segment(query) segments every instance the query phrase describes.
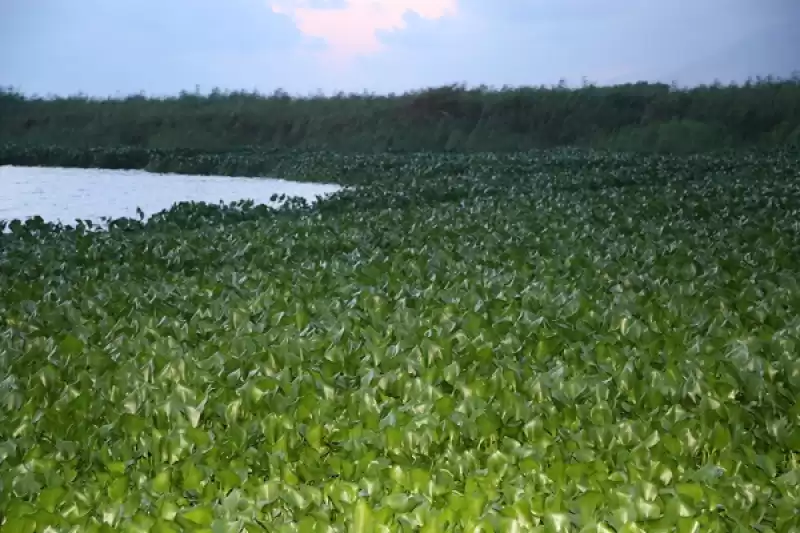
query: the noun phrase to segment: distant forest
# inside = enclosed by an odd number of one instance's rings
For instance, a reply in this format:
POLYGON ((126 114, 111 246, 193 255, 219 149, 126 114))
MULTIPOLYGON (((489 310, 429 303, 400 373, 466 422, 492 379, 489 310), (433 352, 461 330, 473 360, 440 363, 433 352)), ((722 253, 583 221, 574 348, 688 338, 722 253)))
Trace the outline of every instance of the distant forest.
POLYGON ((749 147, 800 147, 800 76, 789 79, 760 79, 740 85, 717 85, 686 88, 644 82, 613 86, 492 88, 455 85, 420 90, 399 95, 341 94, 330 96, 295 97, 279 90, 270 95, 213 90, 209 95, 186 92, 172 98, 155 98, 136 95, 123 98, 96 99, 83 96, 42 98, 26 96, 7 88, 0 93, 0 143, 21 147, 54 146, 77 149, 123 147, 200 150, 215 153, 254 148, 267 151, 294 150, 320 150, 356 153, 442 151, 466 152, 509 151, 568 146, 637 151, 692 152, 749 147))

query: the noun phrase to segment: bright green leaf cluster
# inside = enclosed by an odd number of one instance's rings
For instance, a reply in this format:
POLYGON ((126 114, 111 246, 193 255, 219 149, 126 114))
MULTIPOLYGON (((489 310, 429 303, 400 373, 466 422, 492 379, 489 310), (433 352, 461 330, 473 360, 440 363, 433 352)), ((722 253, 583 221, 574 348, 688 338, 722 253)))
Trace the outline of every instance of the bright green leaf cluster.
MULTIPOLYGON (((382 532, 797 531, 800 526, 800 180, 800 161, 785 155, 676 158, 562 153, 545 156, 522 154, 470 167, 469 160, 442 156, 443 168, 400 173, 390 159, 366 158, 376 164, 373 183, 342 191, 312 207, 290 202, 285 208, 181 204, 144 222, 116 220, 106 232, 88 226, 57 227, 40 220, 12 224, 0 237, 0 513, 3 531, 203 531, 382 532)), ((402 164, 409 166, 436 158, 421 155, 402 164)))

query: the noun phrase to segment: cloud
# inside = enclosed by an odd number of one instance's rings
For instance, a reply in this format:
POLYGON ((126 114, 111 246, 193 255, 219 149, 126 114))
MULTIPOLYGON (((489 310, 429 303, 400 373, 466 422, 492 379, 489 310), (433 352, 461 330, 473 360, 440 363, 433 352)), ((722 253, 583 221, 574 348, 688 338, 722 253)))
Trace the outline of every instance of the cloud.
POLYGON ((324 39, 329 46, 328 58, 344 63, 358 55, 376 54, 386 49, 378 38, 378 32, 388 30, 401 30, 406 27, 406 18, 410 13, 425 19, 433 20, 448 16, 455 16, 457 12, 457 0, 341 0, 330 2, 304 2, 300 0, 273 0, 272 9, 275 13, 288 14, 294 19, 299 30, 306 35, 324 39))

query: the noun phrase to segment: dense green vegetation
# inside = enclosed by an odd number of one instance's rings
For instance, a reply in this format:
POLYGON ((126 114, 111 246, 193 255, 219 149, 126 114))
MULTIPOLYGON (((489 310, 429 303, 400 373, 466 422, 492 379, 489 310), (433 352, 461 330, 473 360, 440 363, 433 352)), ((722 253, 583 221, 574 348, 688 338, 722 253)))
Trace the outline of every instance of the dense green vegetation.
POLYGON ((427 531, 791 532, 800 529, 800 226, 800 161, 790 152, 683 157, 563 151, 546 154, 373 156, 298 155, 278 161, 288 175, 351 176, 359 185, 311 207, 293 203, 279 210, 245 204, 218 207, 185 203, 145 221, 119 220, 107 231, 16 221, 0 237, 0 511, 4 531, 257 531, 427 531))
MULTIPOLYGON (((271 175, 293 180, 336 183, 344 185, 376 185, 380 188, 389 187, 388 179, 428 178, 467 174, 471 175, 492 176, 501 171, 504 177, 524 178, 544 172, 576 172, 586 164, 594 171, 592 175, 606 183, 625 183, 630 180, 637 182, 650 179, 655 173, 682 172, 686 167, 685 159, 657 157, 641 159, 609 152, 568 149, 506 153, 441 154, 437 153, 391 154, 345 154, 330 152, 277 151, 273 152, 243 149, 236 152, 215 154, 197 150, 163 150, 128 148, 80 150, 52 146, 28 148, 15 145, 0 146, 0 165, 77 167, 82 168, 143 169, 148 171, 206 175, 251 176, 271 175)), ((763 151, 740 151, 726 156, 698 154, 691 156, 691 168, 694 173, 748 171, 754 158, 762 157, 763 151)), ((460 188, 446 189, 435 183, 440 194, 458 196, 460 188)), ((791 157, 790 152, 772 150, 772 153, 791 157)))
POLYGON ((298 98, 279 92, 269 96, 241 92, 225 93, 218 90, 207 96, 186 93, 174 98, 147 98, 143 96, 104 100, 78 97, 44 99, 27 97, 9 90, 0 93, 0 142, 29 146, 56 146, 81 149, 130 147, 165 150, 190 149, 217 152, 239 151, 244 145, 262 150, 328 150, 340 152, 512 151, 569 146, 664 152, 693 152, 748 146, 800 146, 800 78, 785 80, 765 80, 738 86, 711 86, 681 89, 662 84, 643 83, 604 87, 505 88, 500 90, 454 86, 434 88, 401 95, 345 95, 298 98))

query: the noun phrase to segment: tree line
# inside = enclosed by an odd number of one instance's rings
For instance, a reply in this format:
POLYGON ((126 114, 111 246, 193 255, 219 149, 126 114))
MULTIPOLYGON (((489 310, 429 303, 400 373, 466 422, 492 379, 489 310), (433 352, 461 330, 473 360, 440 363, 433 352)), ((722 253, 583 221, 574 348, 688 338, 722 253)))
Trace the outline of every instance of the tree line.
POLYGON ((389 95, 345 94, 293 97, 281 90, 269 95, 241 91, 183 92, 175 97, 159 98, 140 95, 102 99, 83 96, 34 98, 9 89, 0 90, 0 142, 24 146, 60 146, 72 148, 125 147, 231 152, 244 148, 266 150, 319 150, 361 153, 439 151, 467 152, 510 151, 568 146, 637 151, 694 152, 745 147, 775 147, 800 146, 800 76, 787 79, 760 79, 737 85, 714 85, 685 88, 659 83, 636 83, 610 86, 556 87, 469 87, 459 84, 389 95))

